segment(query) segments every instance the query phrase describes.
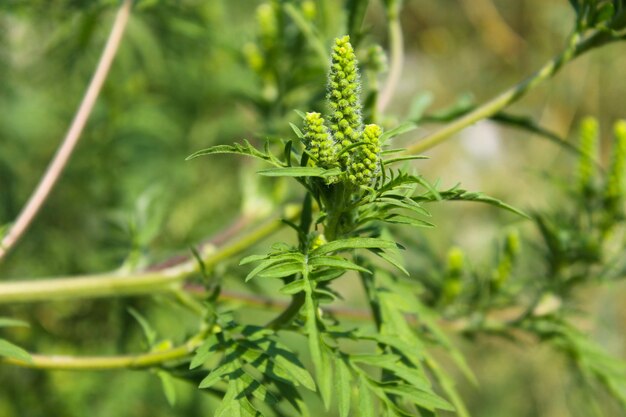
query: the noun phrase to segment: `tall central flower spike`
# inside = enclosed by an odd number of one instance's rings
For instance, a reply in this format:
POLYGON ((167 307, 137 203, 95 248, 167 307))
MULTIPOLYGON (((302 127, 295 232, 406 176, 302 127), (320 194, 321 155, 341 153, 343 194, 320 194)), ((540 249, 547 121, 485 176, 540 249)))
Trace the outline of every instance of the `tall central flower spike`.
POLYGON ((358 96, 360 87, 357 63, 353 47, 349 41, 349 35, 336 39, 333 47, 327 97, 330 110, 330 129, 337 143, 343 148, 359 141, 362 129, 361 112, 361 104, 358 96))
POLYGON ((310 158, 311 165, 329 169, 341 167, 342 175, 325 178, 327 186, 342 180, 357 186, 370 186, 380 172, 380 137, 383 130, 377 125, 373 124, 363 127, 361 116, 362 107, 359 98, 360 83, 355 53, 348 36, 336 39, 332 52, 332 58, 329 76, 327 97, 330 114, 327 118, 329 123, 328 127, 319 113, 313 112, 306 113, 304 120, 304 143, 310 158))

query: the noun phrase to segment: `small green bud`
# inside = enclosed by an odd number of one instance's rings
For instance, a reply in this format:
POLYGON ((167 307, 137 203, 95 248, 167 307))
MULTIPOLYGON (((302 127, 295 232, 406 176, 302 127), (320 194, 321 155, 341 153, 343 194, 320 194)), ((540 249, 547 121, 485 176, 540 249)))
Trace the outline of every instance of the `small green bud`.
POLYGON ((501 253, 501 257, 496 269, 492 273, 492 286, 497 290, 503 287, 504 285, 509 279, 512 273, 514 265, 520 250, 520 241, 518 230, 513 230, 506 237, 503 250, 501 253))
POLYGON ((595 172, 595 161, 597 160, 598 148, 598 135, 599 129, 597 120, 592 117, 586 117, 581 121, 579 133, 581 154, 579 158, 578 179, 579 189, 588 192, 592 189, 595 172))
POLYGON ((307 19, 311 21, 314 20, 317 14, 317 9, 316 4, 314 1, 308 0, 304 0, 306 1, 302 2, 301 7, 303 14, 307 19))
POLYGON ((314 250, 327 243, 327 241, 324 235, 325 234, 319 233, 314 236, 311 242, 310 246, 310 250, 314 250))
POLYGON ((626 175, 626 120, 618 120, 614 126, 614 132, 615 142, 613 148, 612 162, 610 167, 605 194, 607 204, 611 210, 618 208, 626 192, 626 184, 624 178, 626 175))
POLYGON ((520 238, 518 230, 514 230, 509 232, 506 238, 505 251, 512 259, 516 258, 520 251, 520 238))
POLYGON ((462 282, 461 282, 464 266, 464 259, 465 257, 463 251, 457 247, 452 247, 447 254, 447 265, 445 279, 443 285, 443 301, 446 305, 456 299, 462 288, 462 282))
POLYGON ((463 269, 464 263, 464 253, 460 248, 456 247, 452 247, 448 252, 447 263, 447 269, 449 274, 454 275, 459 275, 463 269))
POLYGON ((243 49, 243 53, 250 68, 255 72, 260 73, 264 67, 265 61, 263 56, 257 45, 255 43, 249 42, 244 45, 243 49))
POLYGON ((376 44, 370 47, 368 51, 367 59, 368 63, 368 67, 373 71, 380 74, 386 72, 388 69, 388 64, 387 57, 384 50, 381 46, 376 44))
POLYGON ((265 47, 272 47, 278 36, 279 28, 276 10, 275 6, 273 4, 266 2, 258 6, 256 13, 257 22, 261 39, 265 47))

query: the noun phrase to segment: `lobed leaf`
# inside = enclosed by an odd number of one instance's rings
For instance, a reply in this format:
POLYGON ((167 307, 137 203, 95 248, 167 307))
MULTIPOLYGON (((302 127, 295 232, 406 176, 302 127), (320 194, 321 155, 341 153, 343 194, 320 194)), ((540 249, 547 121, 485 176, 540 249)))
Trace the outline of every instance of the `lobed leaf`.
POLYGON ((358 249, 376 249, 397 248, 397 244, 392 241, 376 238, 349 238, 347 239, 340 239, 324 244, 311 252, 312 256, 320 255, 343 250, 358 249))
POLYGON ((346 270, 352 270, 359 271, 371 274, 371 271, 348 260, 337 256, 317 256, 309 259, 308 265, 314 268, 327 267, 346 270))
POLYGON ((246 140, 244 140, 244 144, 235 143, 234 145, 216 145, 196 152, 187 157, 186 160, 190 160, 200 156, 216 154, 235 154, 253 157, 261 160, 275 164, 275 159, 267 152, 260 151, 253 146, 246 140))

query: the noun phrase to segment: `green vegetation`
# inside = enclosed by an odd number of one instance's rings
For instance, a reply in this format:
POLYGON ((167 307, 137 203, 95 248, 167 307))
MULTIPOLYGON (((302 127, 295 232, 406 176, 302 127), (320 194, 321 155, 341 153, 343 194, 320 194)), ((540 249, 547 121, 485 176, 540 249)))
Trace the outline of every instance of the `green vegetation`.
MULTIPOLYGON (((435 65, 443 47, 468 55, 464 41, 453 47, 456 30, 428 27, 450 13, 448 6, 387 0, 226 2, 182 3, 129 1, 16 3, 1 5, 0 67, 6 75, 0 91, 0 150, 0 239, 0 368, 0 415, 191 416, 471 416, 626 415, 626 366, 621 337, 606 337, 602 323, 589 326, 594 301, 611 310, 610 335, 623 334, 620 305, 601 289, 621 295, 626 274, 626 123, 623 105, 621 40, 626 39, 626 1, 572 0, 557 6, 529 0, 527 17, 534 25, 547 15, 554 32, 522 41, 499 12, 514 14, 516 6, 487 0, 458 0, 468 21, 483 37, 466 39, 489 47, 469 50, 468 68, 499 56, 506 70, 497 83, 506 87, 482 104, 456 90, 467 81, 462 58, 445 67, 434 95, 415 87, 417 69, 435 65), (613 101, 594 84, 598 102, 578 112, 569 94, 578 79, 548 97, 578 127, 571 142, 537 112, 536 90, 558 84, 557 73, 579 65, 584 54, 586 67, 619 93, 613 101), (511 47, 538 61, 543 40, 564 38, 562 50, 530 76, 509 86, 519 66, 511 47), (479 142, 493 133, 521 138, 512 158, 479 142), (49 135, 61 136, 85 84, 88 90, 51 164, 43 169, 56 148, 49 135), (488 193, 478 192, 465 172, 485 174, 488 193), (505 171, 497 176, 480 172, 488 159, 501 161, 505 171), (479 132, 463 156, 456 136, 468 131, 479 132), (598 59, 621 59, 614 67, 594 63, 598 59), (528 108, 510 108, 522 99, 531 101, 528 108), (449 154, 440 153, 445 144, 455 144, 449 154)), ((494 90, 487 64, 478 78, 481 89, 494 90)))

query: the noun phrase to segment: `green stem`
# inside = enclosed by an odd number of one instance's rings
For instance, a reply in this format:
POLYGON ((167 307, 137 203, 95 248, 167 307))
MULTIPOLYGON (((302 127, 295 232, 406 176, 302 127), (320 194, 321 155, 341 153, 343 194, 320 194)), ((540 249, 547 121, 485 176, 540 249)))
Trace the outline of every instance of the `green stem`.
POLYGON ((490 117, 518 100, 542 82, 549 79, 557 73, 562 66, 588 50, 604 44, 610 41, 605 33, 596 31, 583 39, 575 33, 564 51, 549 61, 535 73, 525 80, 519 83, 467 114, 429 135, 406 149, 405 154, 418 154, 443 142, 459 131, 483 119, 490 117))
POLYGON ((199 334, 182 345, 177 347, 165 350, 133 355, 105 356, 87 356, 81 357, 61 355, 49 355, 31 354, 32 362, 27 362, 12 358, 8 358, 0 359, 0 363, 8 364, 35 369, 52 370, 95 371, 122 369, 140 369, 158 366, 168 362, 176 361, 184 359, 188 357, 201 345, 205 338, 204 335, 199 334))
POLYGON ((293 296, 291 302, 283 312, 266 325, 267 328, 275 330, 279 330, 289 324, 296 316, 300 311, 305 301, 305 294, 301 292, 293 296))
MULTIPOLYGON (((67 278, 52 278, 36 280, 0 283, 0 304, 17 303, 24 303, 82 298, 113 297, 164 292, 178 288, 183 279, 199 270, 198 262, 194 259, 190 259, 184 263, 158 271, 144 272, 132 275, 124 275, 114 272, 67 278)), ((259 241, 280 229, 284 224, 278 220, 273 220, 243 236, 233 243, 217 250, 210 248, 211 252, 202 257, 206 268, 210 268, 223 261, 243 251, 259 241)), ((300 211, 291 212, 287 214, 287 218, 296 218, 300 211)))

